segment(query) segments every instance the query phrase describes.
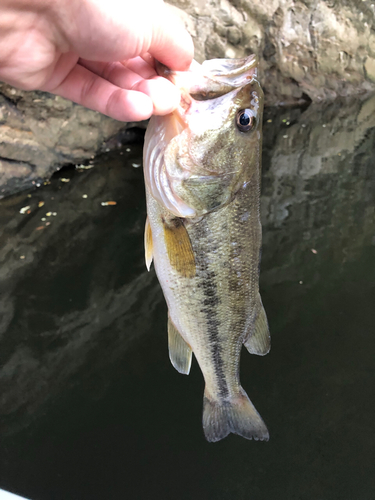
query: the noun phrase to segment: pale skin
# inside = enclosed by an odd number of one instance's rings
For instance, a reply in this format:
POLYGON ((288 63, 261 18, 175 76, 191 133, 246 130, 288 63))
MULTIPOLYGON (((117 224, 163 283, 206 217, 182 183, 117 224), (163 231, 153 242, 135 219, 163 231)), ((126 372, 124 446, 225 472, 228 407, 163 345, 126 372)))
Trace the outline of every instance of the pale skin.
POLYGON ((137 121, 149 118, 152 114, 165 115, 177 107, 180 97, 179 90, 169 81, 157 75, 154 66, 156 59, 174 70, 187 70, 193 58, 193 44, 190 36, 177 19, 168 12, 162 0, 0 0, 0 80, 23 90, 42 90, 58 95, 122 121, 137 121))

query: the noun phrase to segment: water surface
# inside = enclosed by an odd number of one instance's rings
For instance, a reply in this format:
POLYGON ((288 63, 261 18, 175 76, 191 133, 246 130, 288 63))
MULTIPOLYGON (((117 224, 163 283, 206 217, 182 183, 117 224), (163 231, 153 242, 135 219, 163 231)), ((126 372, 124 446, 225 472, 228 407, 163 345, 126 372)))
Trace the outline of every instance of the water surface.
POLYGON ((177 373, 170 364, 167 351, 166 308, 154 271, 146 272, 143 253, 145 203, 142 170, 131 166, 141 164, 141 145, 126 145, 120 150, 95 159, 93 169, 67 170, 39 189, 0 201, 0 405, 1 423, 0 456, 0 487, 36 500, 161 499, 270 500, 371 500, 375 490, 374 360, 375 340, 375 99, 280 111, 268 110, 265 119, 262 212, 264 240, 261 280, 261 291, 272 334, 272 350, 264 359, 242 352, 241 381, 271 432, 269 443, 252 442, 233 435, 214 445, 205 442, 201 425, 203 380, 196 362, 188 378, 177 373), (101 205, 114 200, 117 205, 101 205))

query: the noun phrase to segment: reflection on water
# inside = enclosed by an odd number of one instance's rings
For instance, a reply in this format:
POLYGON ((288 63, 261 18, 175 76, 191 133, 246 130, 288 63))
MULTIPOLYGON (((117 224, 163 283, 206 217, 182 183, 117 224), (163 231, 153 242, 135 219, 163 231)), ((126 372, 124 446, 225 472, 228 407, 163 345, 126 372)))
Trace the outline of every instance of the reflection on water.
POLYGON ((373 495, 374 411, 375 235, 375 98, 362 102, 357 101, 281 111, 268 110, 265 119, 262 213, 264 234, 261 286, 273 338, 272 352, 263 359, 243 353, 241 370, 243 383, 270 430, 270 443, 254 443, 232 436, 217 444, 206 444, 201 427, 203 379, 195 364, 189 377, 183 377, 171 368, 167 354, 166 307, 153 271, 147 274, 143 254, 145 207, 142 171, 131 167, 142 160, 139 146, 97 159, 95 169, 66 171, 38 190, 0 201, 0 411, 1 415, 0 486, 36 500, 148 498, 181 499, 370 499, 373 495), (117 201, 116 205, 102 206, 106 201, 117 201))

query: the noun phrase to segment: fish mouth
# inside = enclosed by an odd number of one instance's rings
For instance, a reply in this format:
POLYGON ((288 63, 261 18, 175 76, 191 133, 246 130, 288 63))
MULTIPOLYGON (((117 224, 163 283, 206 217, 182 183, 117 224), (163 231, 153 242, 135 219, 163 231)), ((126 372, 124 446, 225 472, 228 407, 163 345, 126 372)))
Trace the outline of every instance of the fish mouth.
POLYGON ((198 100, 208 100, 217 98, 237 88, 242 87, 257 77, 257 68, 258 60, 255 55, 250 55, 249 57, 237 59, 215 59, 204 61, 201 65, 194 60, 189 69, 183 72, 171 71, 169 68, 157 61, 156 68, 158 75, 166 78, 176 85, 181 90, 181 107, 185 109, 191 98, 198 100))

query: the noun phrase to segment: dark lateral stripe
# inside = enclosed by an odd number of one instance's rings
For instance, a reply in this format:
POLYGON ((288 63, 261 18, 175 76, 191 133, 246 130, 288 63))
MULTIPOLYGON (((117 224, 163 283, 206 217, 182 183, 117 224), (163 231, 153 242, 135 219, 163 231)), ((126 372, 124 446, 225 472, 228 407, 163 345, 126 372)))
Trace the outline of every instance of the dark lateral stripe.
POLYGON ((202 220, 197 224, 195 237, 195 241, 200 248, 196 251, 196 263, 197 275, 201 277, 198 286, 202 290, 204 298, 202 305, 201 312, 205 315, 208 334, 208 339, 211 352, 214 369, 218 386, 219 395, 222 399, 228 397, 229 393, 224 370, 223 351, 222 347, 220 343, 219 330, 220 323, 217 312, 218 306, 221 302, 220 298, 217 293, 216 275, 214 271, 210 271, 205 258, 207 252, 207 248, 214 246, 209 244, 208 237, 209 233, 206 220, 202 220), (200 246, 204 242, 206 249, 200 246))

